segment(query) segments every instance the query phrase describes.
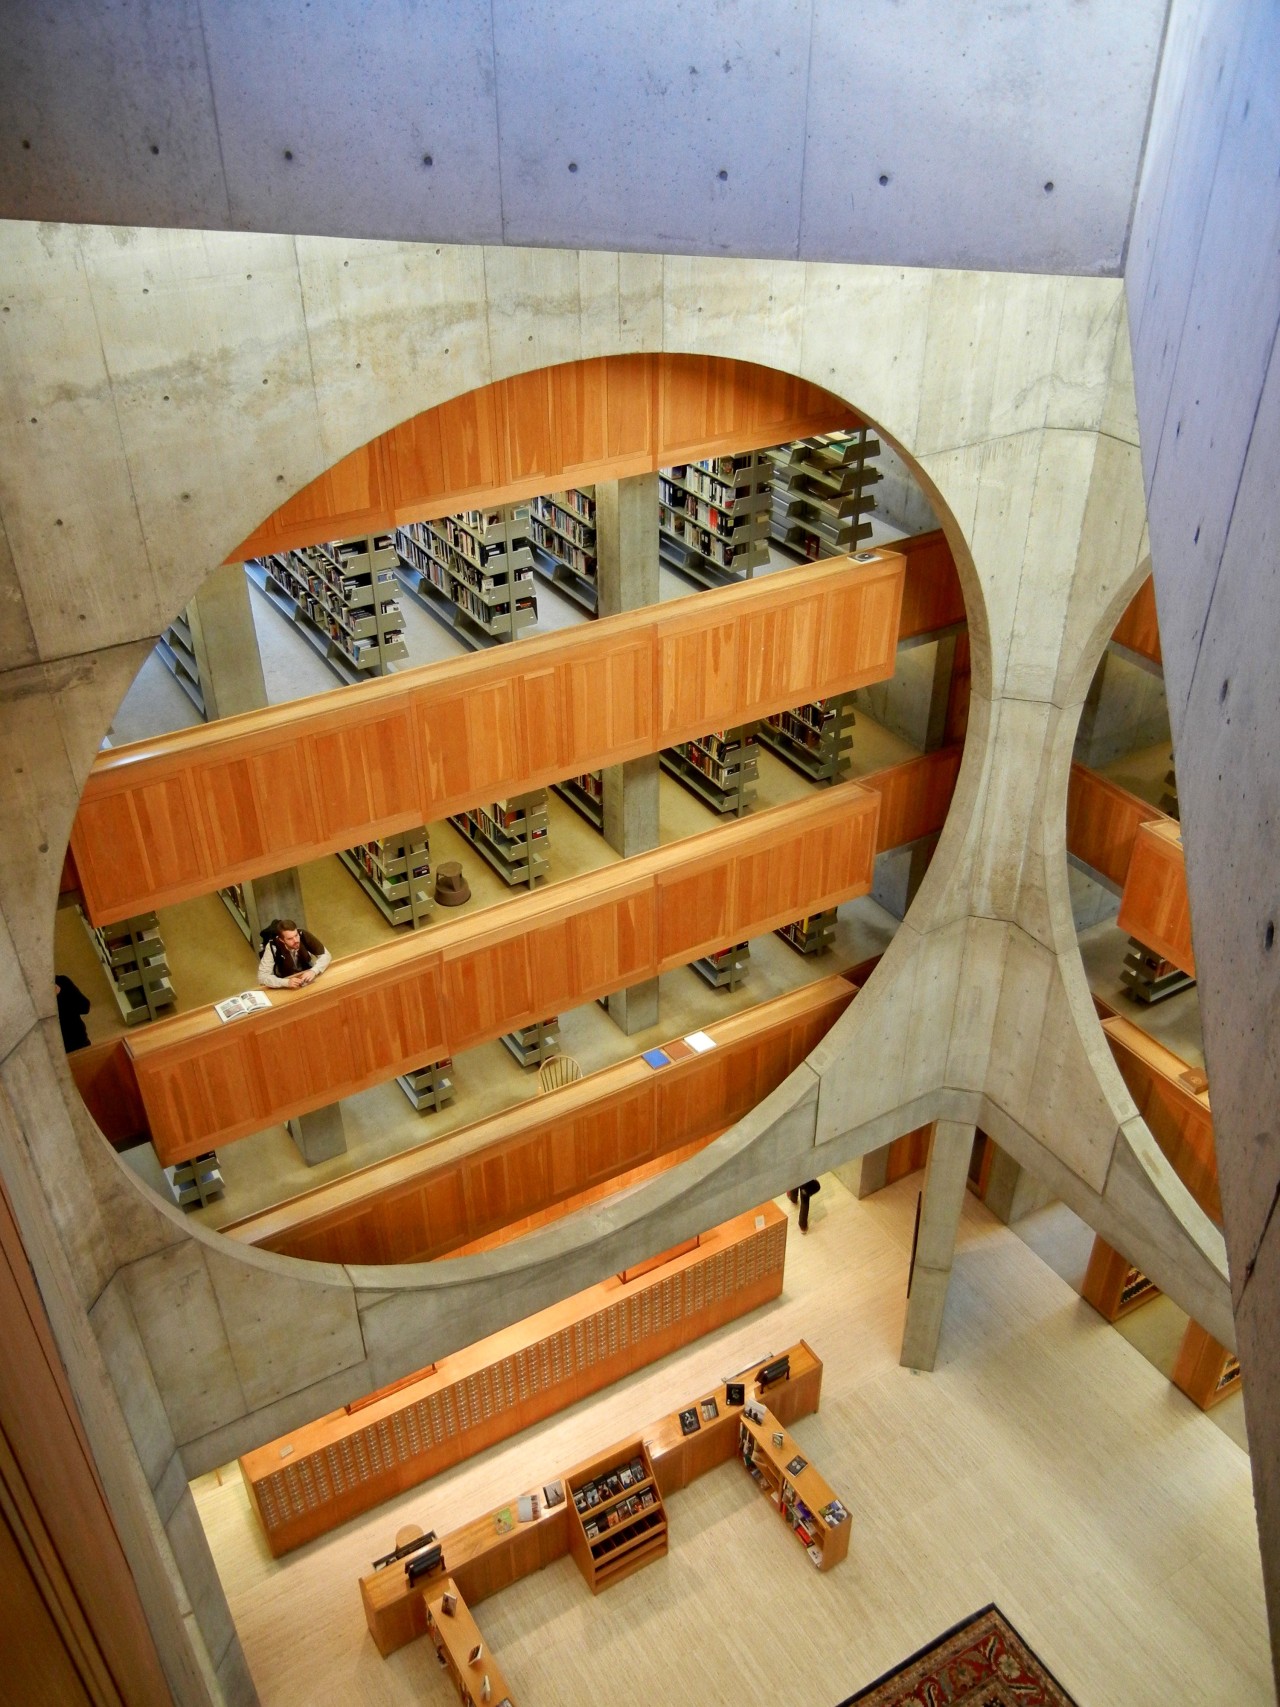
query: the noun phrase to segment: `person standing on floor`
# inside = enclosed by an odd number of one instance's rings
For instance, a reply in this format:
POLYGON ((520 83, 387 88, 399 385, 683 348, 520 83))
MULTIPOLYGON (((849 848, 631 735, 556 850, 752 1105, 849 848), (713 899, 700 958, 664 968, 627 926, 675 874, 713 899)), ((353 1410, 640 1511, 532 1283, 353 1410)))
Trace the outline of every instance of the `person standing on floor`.
POLYGON ((261 932, 264 945, 258 968, 258 984, 268 988, 299 988, 311 983, 330 965, 331 955, 321 940, 289 919, 276 919, 261 932))
POLYGON ((809 1229, 809 1208, 811 1198, 822 1190, 819 1179, 811 1179, 787 1192, 788 1199, 794 1203, 798 1202, 800 1211, 798 1222, 799 1230, 805 1234, 809 1229))
POLYGON ((62 974, 55 974, 55 988, 58 1016, 64 1048, 69 1053, 88 1047, 90 1041, 83 1017, 90 1012, 91 1003, 70 978, 62 974))

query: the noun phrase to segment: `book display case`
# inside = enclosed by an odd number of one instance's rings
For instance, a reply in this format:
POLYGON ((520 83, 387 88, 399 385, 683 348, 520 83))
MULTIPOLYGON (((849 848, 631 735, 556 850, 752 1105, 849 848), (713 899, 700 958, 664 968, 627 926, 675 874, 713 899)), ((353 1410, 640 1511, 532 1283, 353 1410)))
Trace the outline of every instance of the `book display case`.
POLYGON ((336 857, 353 876, 390 923, 415 928, 427 919, 434 905, 431 887, 431 862, 427 828, 419 826, 390 838, 372 839, 347 850, 340 850, 336 857))
POLYGON ((789 923, 777 929, 774 933, 802 955, 815 955, 827 952, 833 943, 838 910, 832 908, 789 923))
POLYGON ((757 738, 799 773, 816 782, 827 783, 840 781, 849 771, 855 713, 852 695, 846 694, 809 703, 771 716, 758 726, 757 738))
POLYGON ((749 969, 750 953, 750 942, 744 942, 702 957, 689 964, 713 988, 736 991, 745 980, 749 969))
POLYGON ((755 736, 757 726, 751 725, 725 730, 719 730, 662 751, 660 761, 662 768, 719 815, 741 817, 748 812, 757 792, 759 750, 755 736))
POLYGON ((407 657, 402 617, 396 597, 396 550, 390 534, 379 534, 368 538, 271 553, 244 563, 250 581, 272 606, 288 617, 340 678, 349 684, 388 673, 390 665, 407 657))
POLYGON ((851 1526, 846 1508, 804 1456, 796 1442, 766 1407, 756 1405, 757 1421, 744 1411, 739 1420, 739 1455, 749 1473, 804 1547, 811 1562, 821 1571, 829 1570, 847 1555, 851 1526))
POLYGON ((453 1058, 447 1056, 438 1061, 416 1069, 410 1073, 397 1076, 397 1083, 417 1112, 421 1114, 436 1112, 454 1100, 455 1092, 452 1076, 453 1058))
POLYGON ((528 535, 532 551, 532 562, 536 573, 591 616, 598 613, 598 602, 594 488, 572 489, 533 498, 529 506, 528 535))
POLYGON ((668 1552, 668 1525, 664 1506, 645 1442, 638 1438, 577 1470, 565 1484, 572 1507, 569 1526, 569 1550, 594 1595, 668 1552))
POLYGON ((394 546, 400 583, 425 609, 473 650, 512 639, 538 619, 531 555, 527 537, 529 512, 526 504, 467 511, 433 520, 408 524, 394 532, 394 546))
POLYGON ((172 1008, 176 1000, 156 912, 143 913, 102 927, 94 927, 78 903, 76 908, 105 973, 121 1016, 127 1026, 157 1019, 165 1009, 172 1008))
POLYGON ((771 538, 796 555, 810 560, 849 553, 871 537, 871 524, 865 519, 876 507, 870 488, 882 478, 879 470, 872 465, 880 450, 879 442, 868 428, 860 428, 795 441, 767 453, 771 469, 771 538))
POLYGON ((184 610, 175 620, 164 629, 154 648, 156 654, 173 675, 202 718, 207 717, 207 713, 199 667, 194 647, 188 611, 184 610))
POLYGON ((512 887, 526 885, 531 888, 548 875, 549 861, 546 849, 548 826, 546 789, 538 789, 530 793, 469 810, 448 819, 474 846, 490 866, 512 887))
POLYGON ((765 452, 753 451, 742 455, 714 457, 659 470, 659 545, 662 562, 699 586, 715 588, 750 578, 755 568, 767 564, 771 511, 771 467, 765 452))

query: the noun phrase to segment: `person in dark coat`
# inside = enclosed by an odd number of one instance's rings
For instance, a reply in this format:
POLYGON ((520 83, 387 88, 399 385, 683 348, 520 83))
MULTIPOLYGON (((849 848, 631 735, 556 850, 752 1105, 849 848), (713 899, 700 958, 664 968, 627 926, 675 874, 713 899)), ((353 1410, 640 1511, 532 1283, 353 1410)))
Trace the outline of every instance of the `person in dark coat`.
POLYGON ((811 1198, 822 1190, 819 1179, 811 1179, 787 1192, 788 1199, 794 1203, 798 1202, 800 1211, 798 1224, 800 1232, 807 1233, 809 1226, 809 1207, 811 1198))
POLYGON ((90 1042, 84 1019, 91 1009, 91 1003, 70 978, 62 974, 55 974, 55 985, 58 1015, 64 1048, 69 1053, 88 1047, 90 1042))

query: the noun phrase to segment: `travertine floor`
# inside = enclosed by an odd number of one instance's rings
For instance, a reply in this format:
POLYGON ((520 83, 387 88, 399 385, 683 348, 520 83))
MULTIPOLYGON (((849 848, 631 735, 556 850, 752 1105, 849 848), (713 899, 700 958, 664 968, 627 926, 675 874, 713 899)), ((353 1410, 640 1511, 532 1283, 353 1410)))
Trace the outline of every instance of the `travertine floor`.
POLYGON ((849 1504, 854 1525, 848 1561, 820 1577, 745 1475, 727 1464, 670 1501, 671 1554, 594 1600, 567 1559, 481 1604, 478 1621, 524 1707, 652 1707, 656 1703, 835 1703, 975 1607, 996 1600, 1084 1707, 1256 1706, 1273 1701, 1247 1457, 974 1199, 966 1209, 937 1372, 919 1377, 897 1367, 916 1181, 903 1181, 861 1204, 828 1176, 807 1239, 792 1231, 785 1296, 772 1307, 277 1563, 268 1559, 235 1470, 197 1483, 196 1496, 264 1707, 387 1707, 454 1700, 424 1641, 382 1662, 365 1629, 355 1580, 403 1522, 417 1519, 442 1532, 663 1413, 750 1359, 805 1336, 827 1363, 821 1412, 795 1428, 804 1449, 849 1504))

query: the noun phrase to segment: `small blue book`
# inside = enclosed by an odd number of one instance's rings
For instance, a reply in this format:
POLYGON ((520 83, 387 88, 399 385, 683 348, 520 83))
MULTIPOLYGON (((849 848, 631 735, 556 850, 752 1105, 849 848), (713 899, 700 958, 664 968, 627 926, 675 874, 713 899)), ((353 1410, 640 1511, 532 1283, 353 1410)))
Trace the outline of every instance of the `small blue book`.
POLYGON ((671 1058, 664 1049, 656 1047, 644 1052, 642 1058, 651 1068, 657 1068, 670 1064, 671 1058))

